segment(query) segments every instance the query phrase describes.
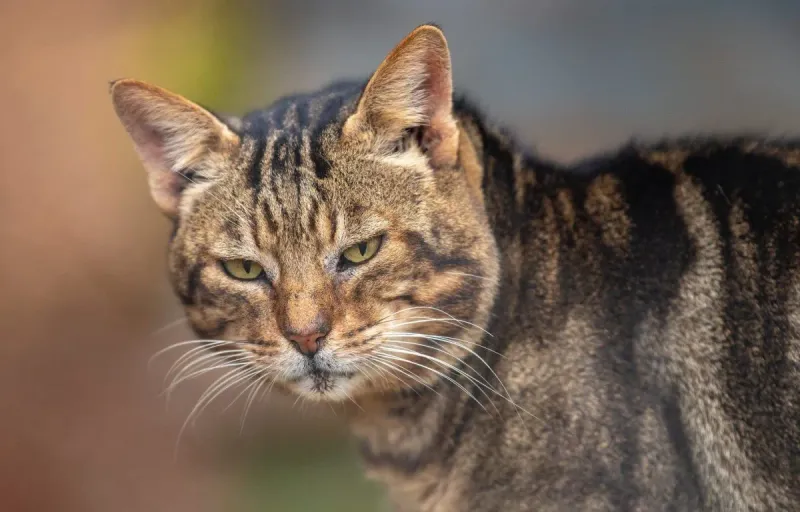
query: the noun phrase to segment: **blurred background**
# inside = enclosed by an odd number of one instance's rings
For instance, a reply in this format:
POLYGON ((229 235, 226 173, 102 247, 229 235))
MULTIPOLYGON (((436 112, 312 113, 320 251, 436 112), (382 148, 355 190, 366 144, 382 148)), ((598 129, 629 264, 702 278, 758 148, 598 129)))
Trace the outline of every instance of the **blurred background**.
POLYGON ((363 479, 352 446, 335 411, 268 396, 255 405, 241 428, 242 399, 227 410, 228 396, 185 431, 175 452, 181 424, 214 375, 180 387, 168 405, 161 393, 165 372, 181 351, 170 352, 148 369, 147 359, 161 347, 193 336, 177 320, 182 314, 167 284, 164 256, 169 225, 150 202, 144 176, 125 133, 114 116, 107 94, 108 80, 128 76, 154 82, 219 111, 234 113, 265 105, 284 93, 314 89, 334 79, 369 75, 393 45, 417 25, 430 21, 441 23, 451 44, 456 84, 545 156, 568 162, 634 137, 653 137, 684 132, 745 130, 800 135, 800 1, 604 0, 367 0, 215 0, 161 2, 153 0, 4 0, 0 5, 0 320, 0 510, 12 512, 245 511, 383 511, 382 490, 363 479))

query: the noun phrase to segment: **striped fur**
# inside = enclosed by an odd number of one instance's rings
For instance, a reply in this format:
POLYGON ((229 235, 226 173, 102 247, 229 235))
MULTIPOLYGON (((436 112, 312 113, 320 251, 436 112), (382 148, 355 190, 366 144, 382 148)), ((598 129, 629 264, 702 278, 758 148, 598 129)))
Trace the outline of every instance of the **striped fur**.
POLYGON ((204 337, 251 341, 249 348, 280 388, 316 399, 357 401, 349 416, 369 473, 385 482, 399 510, 430 511, 734 511, 800 510, 800 141, 707 137, 632 144, 569 169, 532 156, 462 99, 455 101, 451 114, 458 128, 455 160, 431 158, 421 137, 401 141, 393 152, 344 127, 359 113, 365 82, 337 84, 314 94, 289 97, 241 119, 225 119, 239 143, 225 153, 224 169, 183 185, 169 257, 172 281, 194 327, 204 337), (297 353, 281 334, 280 320, 304 323, 322 311, 333 319, 330 333, 313 363, 297 353), (380 233, 386 238, 375 259, 349 270, 336 267, 342 249, 380 233), (235 283, 221 271, 219 259, 252 258, 266 268, 267 280, 235 283), (387 333, 392 323, 414 322, 424 316, 447 321, 411 324, 401 329, 425 336, 402 338, 415 345, 397 345, 387 333))

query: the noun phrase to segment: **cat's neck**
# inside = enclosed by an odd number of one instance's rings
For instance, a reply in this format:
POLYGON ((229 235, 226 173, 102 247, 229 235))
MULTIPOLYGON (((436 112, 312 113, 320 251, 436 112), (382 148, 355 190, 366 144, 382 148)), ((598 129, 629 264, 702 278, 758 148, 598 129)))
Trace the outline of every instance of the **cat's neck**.
MULTIPOLYGON (((491 127, 474 111, 459 109, 460 129, 473 148, 488 220, 498 245, 501 271, 499 286, 488 328, 492 335, 481 340, 488 350, 478 350, 464 361, 465 367, 487 372, 480 377, 494 385, 495 372, 503 373, 498 364, 511 343, 519 342, 516 322, 525 317, 527 337, 545 334, 559 299, 551 296, 552 283, 548 282, 559 275, 558 247, 559 239, 553 232, 570 223, 569 211, 582 184, 580 180, 572 182, 569 174, 530 155, 502 130, 491 127), (479 355, 483 360, 472 359, 479 355)), ((433 459, 445 459, 453 454, 437 444, 444 434, 462 427, 480 405, 462 390, 472 389, 476 398, 483 399, 482 391, 456 373, 449 376, 463 388, 440 383, 431 389, 422 387, 412 393, 384 394, 359 401, 359 406, 350 407, 353 430, 359 439, 363 456, 373 465, 422 464, 433 459)), ((497 397, 492 395, 486 398, 487 404, 497 397)))
POLYGON ((501 275, 489 330, 495 336, 490 340, 493 350, 504 352, 515 323, 525 317, 528 335, 544 337, 558 325, 557 316, 568 309, 560 306, 570 303, 580 303, 591 290, 581 284, 582 276, 592 270, 586 263, 594 249, 607 246, 607 219, 592 213, 593 208, 599 211, 613 207, 619 200, 614 177, 608 174, 580 173, 538 157, 518 142, 506 130, 491 125, 474 109, 463 103, 458 110, 462 131, 474 147, 481 165, 481 189, 488 220, 498 247, 501 275))

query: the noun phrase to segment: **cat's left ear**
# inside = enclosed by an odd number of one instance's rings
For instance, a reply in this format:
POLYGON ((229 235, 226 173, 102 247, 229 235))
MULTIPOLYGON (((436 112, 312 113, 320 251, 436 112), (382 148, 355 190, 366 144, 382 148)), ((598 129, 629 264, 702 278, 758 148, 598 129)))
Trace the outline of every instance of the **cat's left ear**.
POLYGON ((112 82, 110 89, 113 105, 118 116, 134 143, 135 148, 147 172, 152 198, 166 215, 173 218, 177 217, 182 193, 192 182, 212 178, 224 167, 230 153, 240 142, 239 136, 226 124, 202 107, 178 95, 161 88, 136 80, 125 79, 112 82))
POLYGON ((457 159, 458 143, 458 127, 453 113, 451 61, 446 39, 441 29, 432 25, 423 25, 412 32, 394 48, 374 73, 363 91, 356 112, 345 122, 344 133, 367 138, 385 149, 405 146, 404 138, 412 137, 425 153, 434 167, 454 165, 457 159))

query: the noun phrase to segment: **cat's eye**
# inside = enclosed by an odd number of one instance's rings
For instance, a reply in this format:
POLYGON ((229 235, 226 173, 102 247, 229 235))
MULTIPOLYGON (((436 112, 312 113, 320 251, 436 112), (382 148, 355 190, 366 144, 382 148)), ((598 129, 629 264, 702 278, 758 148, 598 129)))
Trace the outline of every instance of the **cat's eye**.
POLYGON ((376 254, 381 244, 382 237, 378 236, 371 239, 351 246, 344 250, 342 257, 343 262, 351 264, 358 264, 366 262, 376 254))
POLYGON ((233 278, 241 280, 255 280, 262 276, 264 273, 262 266, 255 262, 250 260, 240 259, 223 260, 222 265, 226 273, 233 278))

